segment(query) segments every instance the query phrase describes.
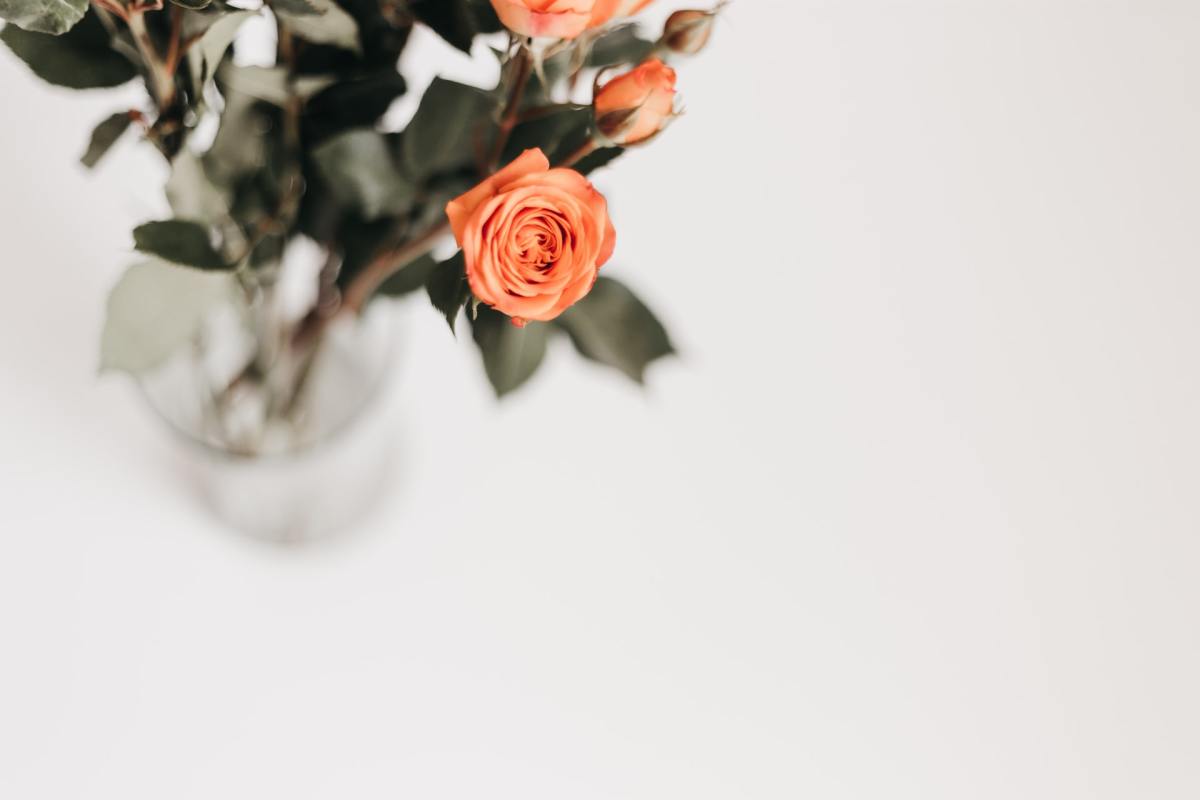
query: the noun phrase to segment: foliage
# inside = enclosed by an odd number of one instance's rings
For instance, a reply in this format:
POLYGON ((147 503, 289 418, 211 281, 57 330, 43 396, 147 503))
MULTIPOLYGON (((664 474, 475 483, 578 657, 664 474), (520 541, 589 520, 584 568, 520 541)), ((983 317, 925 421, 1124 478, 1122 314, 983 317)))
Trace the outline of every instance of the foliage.
MULTIPOLYGON (((588 90, 599 70, 637 63, 663 48, 631 24, 617 24, 569 42, 536 45, 505 35, 489 0, 269 0, 259 9, 222 0, 173 0, 166 6, 130 0, 0 0, 1 39, 42 81, 73 89, 107 89, 140 77, 148 87, 145 104, 115 112, 95 127, 80 162, 91 168, 130 130, 159 149, 171 164, 167 192, 174 218, 144 223, 132 232, 136 249, 151 258, 130 268, 112 293, 102 347, 104 367, 138 373, 155 367, 194 334, 215 302, 240 304, 245 312, 270 293, 287 247, 307 236, 328 254, 318 295, 330 307, 360 308, 371 296, 398 297, 422 290, 453 331, 465 308, 487 375, 499 396, 525 384, 542 362, 551 336, 566 335, 584 357, 612 367, 640 383, 649 364, 673 352, 667 333, 643 302, 606 273, 587 297, 552 323, 530 323, 521 329, 471 296, 462 254, 438 262, 428 252, 445 234, 444 206, 527 148, 540 147, 553 164, 570 165, 584 174, 609 164, 625 151, 599 136, 588 90), (403 130, 384 130, 380 120, 408 86, 398 64, 415 25, 425 25, 456 49, 486 57, 487 43, 502 61, 502 78, 496 86, 476 87, 437 77, 426 89, 411 120, 403 130), (269 67, 235 67, 229 52, 245 24, 258 14, 275 19, 279 32, 277 62, 269 67), (217 134, 206 149, 192 134, 215 119, 217 134)), ((324 320, 316 308, 303 324, 324 320)))

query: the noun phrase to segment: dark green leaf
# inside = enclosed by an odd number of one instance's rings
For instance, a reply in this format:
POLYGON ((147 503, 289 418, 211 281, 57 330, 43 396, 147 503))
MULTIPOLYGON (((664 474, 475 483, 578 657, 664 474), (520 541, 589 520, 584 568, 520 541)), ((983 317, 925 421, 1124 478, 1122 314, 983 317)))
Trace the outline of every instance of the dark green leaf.
POLYGON ((281 6, 274 6, 275 14, 282 24, 298 37, 312 43, 327 45, 355 52, 361 52, 362 48, 357 21, 349 13, 332 0, 311 0, 311 4, 318 13, 314 14, 309 9, 297 14, 281 6))
POLYGON ((425 286, 428 282, 438 264, 431 254, 425 254, 388 278, 379 288, 378 293, 384 296, 393 297, 399 297, 413 292, 425 286))
POLYGON ((520 328, 512 324, 510 318, 483 305, 472 323, 473 337, 482 354, 486 373, 498 397, 502 397, 520 387, 533 375, 544 359, 550 327, 543 323, 531 322, 520 328))
POLYGON ((608 164, 623 154, 625 150, 621 147, 609 147, 596 150, 578 161, 572 167, 585 176, 608 164))
POLYGON ((338 5, 352 17, 357 24, 361 51, 352 51, 330 46, 313 44, 296 50, 296 72, 302 75, 321 75, 337 73, 346 76, 375 71, 389 71, 396 74, 396 66, 412 28, 404 14, 405 2, 381 2, 377 0, 338 0, 338 5))
POLYGON ((0 33, 0 38, 37 76, 51 84, 76 89, 107 88, 120 85, 137 76, 137 69, 129 59, 112 49, 109 35, 95 13, 88 15, 67 33, 57 36, 26 31, 16 25, 6 25, 0 33))
POLYGON ((5 20, 22 29, 28 31, 53 35, 60 35, 68 31, 84 17, 88 7, 88 0, 0 0, 0 18, 5 20))
POLYGON ((486 137, 497 102, 493 95, 480 89, 440 78, 435 78, 423 97, 419 107, 403 137, 403 163, 409 175, 422 179, 440 172, 454 171, 474 163, 487 142, 486 137))
POLYGON ((439 264, 432 270, 426 285, 429 297, 434 306, 444 315, 452 332, 456 333, 456 324, 459 314, 471 295, 465 273, 465 263, 461 251, 456 256, 439 264))
POLYGON ((638 29, 636 25, 625 25, 614 29, 598 39, 594 44, 587 59, 587 66, 597 68, 625 64, 637 64, 644 60, 654 48, 655 43, 641 38, 637 35, 638 29))
POLYGON ((507 163, 529 148, 540 147, 552 164, 558 164, 588 141, 592 134, 593 114, 591 107, 565 106, 559 110, 518 125, 513 131, 506 146, 503 161, 507 163))
POLYGON ((312 157, 330 190, 341 205, 355 209, 367 220, 403 214, 411 209, 416 196, 415 188, 397 168, 384 136, 373 129, 359 129, 341 134, 327 141, 312 151, 312 157))
POLYGON ((325 12, 319 8, 315 3, 308 0, 270 0, 270 6, 274 9, 279 10, 294 16, 319 15, 325 12))
POLYGON ((146 223, 135 229, 133 233, 136 249, 174 263, 205 270, 224 270, 233 268, 213 247, 207 227, 192 221, 182 220, 166 220, 146 223))
POLYGON ((411 0, 410 7, 415 16, 453 46, 469 54, 475 35, 495 32, 501 29, 500 23, 490 3, 485 0, 411 0))
POLYGON ((242 25, 258 13, 251 11, 236 11, 222 15, 214 9, 209 12, 188 14, 184 18, 184 35, 188 37, 199 36, 188 50, 187 56, 194 92, 200 96, 207 81, 212 79, 242 25))
POLYGON ((172 3, 186 9, 193 10, 202 10, 208 7, 212 2, 212 0, 171 0, 172 3))
POLYGON ((118 112, 110 116, 100 123, 94 130, 85 154, 81 158, 81 163, 88 168, 93 168, 130 126, 132 119, 129 112, 118 112))
POLYGON ((388 109, 395 100, 405 92, 405 79, 392 68, 363 77, 339 82, 314 95, 306 104, 304 122, 306 141, 315 144, 343 131, 373 125, 388 109))
POLYGON ((553 321, 568 333, 578 351, 587 358, 617 368, 635 381, 642 383, 646 368, 651 362, 674 352, 666 331, 650 310, 624 285, 613 279, 601 277, 588 295, 553 321))

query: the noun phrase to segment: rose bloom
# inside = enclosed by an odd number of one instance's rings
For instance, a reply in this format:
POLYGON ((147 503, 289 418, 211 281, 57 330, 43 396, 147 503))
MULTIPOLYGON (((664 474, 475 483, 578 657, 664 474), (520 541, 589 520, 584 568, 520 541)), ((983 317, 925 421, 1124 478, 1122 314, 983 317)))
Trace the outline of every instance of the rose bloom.
POLYGON ((479 300, 512 317, 515 325, 522 326, 528 320, 551 320, 586 295, 595 283, 598 269, 611 257, 615 244, 615 232, 608 215, 606 200, 581 173, 565 168, 552 169, 541 149, 530 149, 494 175, 447 205, 446 212, 456 239, 463 250, 469 287, 479 300))
POLYGON ((590 26, 597 4, 608 4, 613 0, 490 0, 499 18, 507 29, 522 36, 574 39, 590 26))
POLYGON ((615 78, 603 86, 594 97, 594 108, 603 132, 619 144, 625 145, 637 143, 657 133, 674 114, 676 71, 657 59, 650 59, 629 72, 615 78), (609 115, 619 115, 628 111, 631 115, 616 122, 616 131, 605 130, 604 118, 609 115))
POLYGON ((632 16, 648 6, 653 0, 596 0, 591 19, 588 27, 597 27, 606 23, 613 18, 632 16))
POLYGON ((568 39, 576 38, 586 29, 601 26, 616 17, 631 16, 646 7, 653 0, 491 0, 496 13, 506 28, 522 36, 568 39))

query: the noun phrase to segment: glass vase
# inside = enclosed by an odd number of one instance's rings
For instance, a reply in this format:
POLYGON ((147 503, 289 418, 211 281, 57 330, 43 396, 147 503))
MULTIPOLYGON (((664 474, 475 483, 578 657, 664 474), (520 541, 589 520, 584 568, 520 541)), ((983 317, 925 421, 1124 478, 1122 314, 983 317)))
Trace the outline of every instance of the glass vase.
POLYGON ((149 405, 177 436, 188 485, 218 519, 234 530, 279 543, 302 543, 348 530, 373 507, 389 472, 393 454, 392 417, 382 400, 394 363, 397 320, 391 303, 376 303, 362 317, 342 316, 326 327, 316 343, 297 355, 279 348, 267 358, 276 329, 291 330, 286 326, 265 324, 259 312, 249 325, 237 308, 213 314, 194 344, 139 381, 149 405))

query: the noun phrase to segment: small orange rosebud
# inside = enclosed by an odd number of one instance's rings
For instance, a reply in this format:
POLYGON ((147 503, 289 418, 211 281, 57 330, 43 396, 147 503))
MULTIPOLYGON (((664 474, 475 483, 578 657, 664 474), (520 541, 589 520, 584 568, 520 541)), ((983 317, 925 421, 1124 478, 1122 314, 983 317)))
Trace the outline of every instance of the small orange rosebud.
POLYGON ((629 72, 615 78, 599 89, 595 95, 594 106, 598 130, 609 140, 620 145, 630 145, 647 139, 660 131, 674 115, 674 102, 676 78, 675 71, 658 59, 650 59, 629 72))
POLYGON ((666 21, 661 42, 671 52, 681 55, 694 55, 702 51, 711 38, 718 11, 680 10, 672 14, 666 21))

